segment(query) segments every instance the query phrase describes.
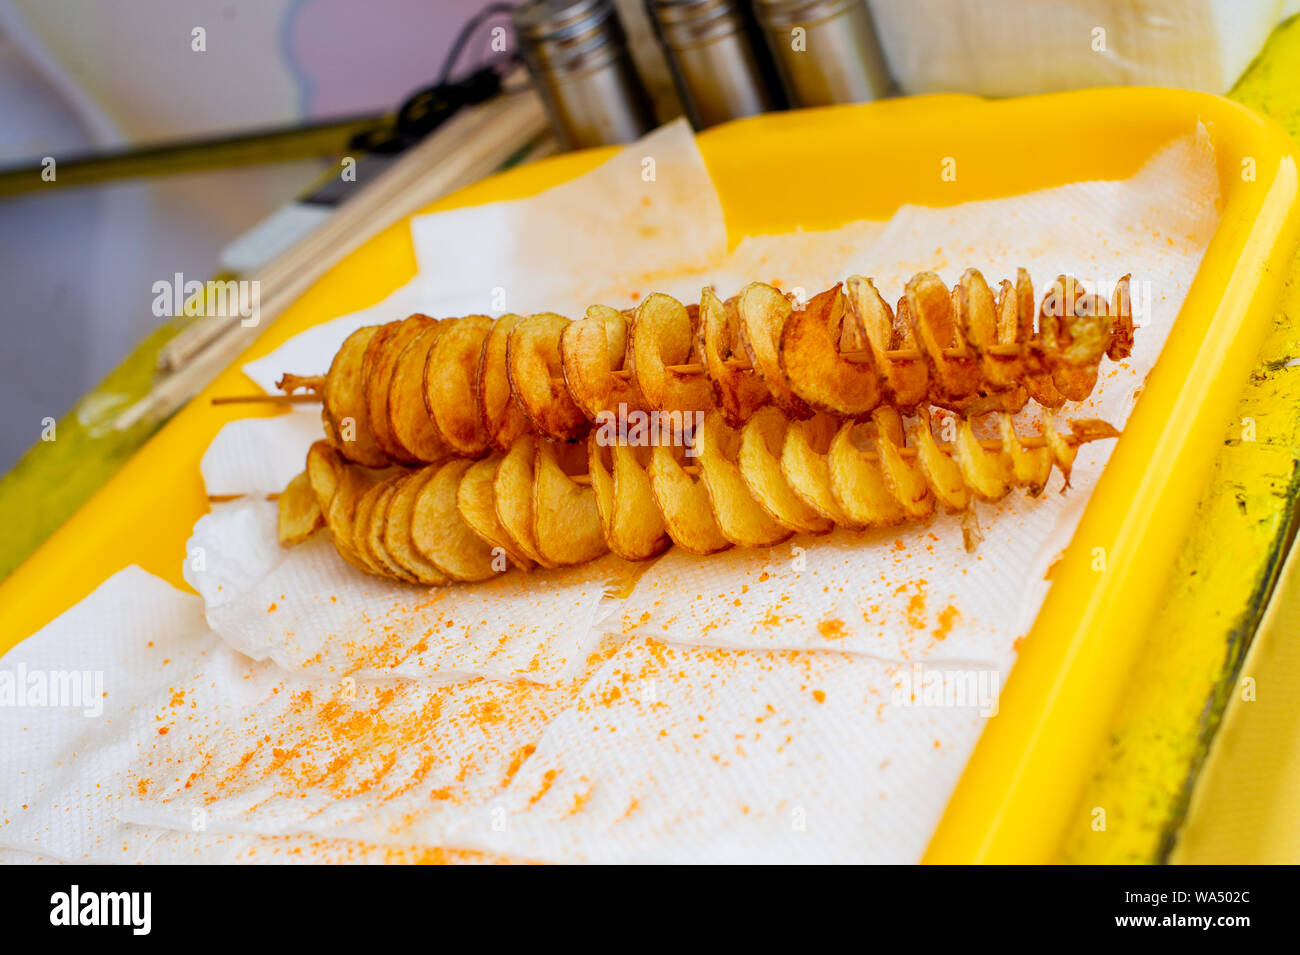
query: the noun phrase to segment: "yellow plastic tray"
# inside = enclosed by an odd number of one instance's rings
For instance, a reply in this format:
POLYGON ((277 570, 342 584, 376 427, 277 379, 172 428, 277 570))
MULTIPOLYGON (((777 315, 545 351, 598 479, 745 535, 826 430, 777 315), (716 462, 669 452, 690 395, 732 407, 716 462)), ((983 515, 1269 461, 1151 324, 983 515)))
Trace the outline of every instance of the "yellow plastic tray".
MULTIPOLYGON (((1003 694, 929 846, 926 861, 1051 861, 1067 824, 1087 824, 1089 808, 1076 805, 1107 723, 1253 358, 1300 231, 1295 155, 1287 136, 1260 116, 1219 97, 1169 90, 1111 89, 991 102, 965 97, 926 97, 759 117, 708 131, 698 138, 734 236, 836 226, 860 218, 886 218, 903 202, 940 206, 1086 180, 1128 177, 1162 145, 1204 121, 1214 141, 1224 204, 1222 220, 1159 361, 1087 509, 1003 694), (961 173, 956 182, 941 181, 940 162, 957 156, 961 173), (1094 574, 1089 560, 1094 547, 1106 548, 1108 571, 1094 574), (1245 160, 1253 160, 1254 178, 1242 176, 1245 160)), ((185 540, 207 504, 197 468, 201 454, 223 424, 237 417, 276 412, 209 404, 210 396, 256 392, 238 368, 311 325, 372 304, 415 274, 408 224, 404 219, 376 237, 323 277, 229 369, 164 427, 122 470, 0 587, 0 652, 11 646, 81 599, 110 574, 133 562, 180 586, 185 540)), ((613 151, 595 150, 556 158, 492 177, 429 208, 444 209, 530 195, 595 167, 613 151)))

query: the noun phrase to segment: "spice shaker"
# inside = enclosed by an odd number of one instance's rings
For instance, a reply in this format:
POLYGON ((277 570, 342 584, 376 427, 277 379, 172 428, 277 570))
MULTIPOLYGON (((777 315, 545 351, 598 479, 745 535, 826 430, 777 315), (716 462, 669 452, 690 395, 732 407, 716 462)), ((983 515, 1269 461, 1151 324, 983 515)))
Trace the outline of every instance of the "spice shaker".
POLYGON ((512 21, 525 62, 550 115, 555 134, 564 148, 581 148, 634 141, 657 126, 650 101, 629 55, 626 37, 611 0, 531 0, 512 11, 512 21))
POLYGON ((682 102, 694 127, 700 129, 729 120, 768 111, 777 105, 749 30, 749 22, 740 0, 645 0, 647 12, 667 59, 682 102))
POLYGON ((756 17, 765 36, 792 104, 798 106, 817 106, 873 100, 889 94, 892 85, 866 0, 754 0, 756 17))

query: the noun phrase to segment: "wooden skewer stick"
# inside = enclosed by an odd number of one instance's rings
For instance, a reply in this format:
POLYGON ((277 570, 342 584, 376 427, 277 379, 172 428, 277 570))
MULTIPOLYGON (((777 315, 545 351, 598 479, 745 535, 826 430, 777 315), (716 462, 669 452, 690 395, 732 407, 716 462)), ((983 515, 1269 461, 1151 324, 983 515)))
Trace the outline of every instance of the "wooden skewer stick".
MULTIPOLYGON (((321 400, 318 391, 325 385, 325 376, 297 376, 286 373, 280 387, 305 388, 310 390, 302 394, 284 395, 242 396, 235 398, 213 398, 213 404, 311 402, 321 400)), ((1021 354, 1024 348, 1018 344, 996 344, 984 347, 983 351, 992 355, 1013 356, 1021 354)), ((667 371, 684 375, 703 374, 706 370, 704 364, 698 362, 664 366, 667 371)), ((874 361, 872 353, 868 350, 840 352, 840 357, 854 364, 869 364, 874 361)), ((920 360, 922 354, 916 349, 897 349, 886 352, 889 361, 920 360)), ((943 353, 946 358, 973 357, 974 351, 963 348, 946 348, 943 353)), ((728 359, 724 362, 728 367, 738 370, 752 370, 754 365, 746 359, 728 359)), ((623 368, 610 371, 612 377, 626 380, 631 378, 631 369, 623 368)), ((563 376, 555 376, 552 381, 563 382, 563 376)))
MULTIPOLYGON (((981 351, 998 356, 1020 356, 1024 349, 1019 343, 986 345, 981 351)), ((889 349, 885 354, 887 361, 914 361, 922 359, 920 349, 889 349)), ((871 364, 874 360, 873 353, 868 349, 839 352, 839 357, 853 364, 871 364)), ((665 366, 666 370, 684 374, 702 373, 706 370, 703 363, 693 363, 665 366)), ((950 347, 943 350, 944 357, 954 359, 974 357, 976 353, 973 349, 964 347, 950 347)), ((753 364, 746 359, 732 359, 724 360, 724 365, 737 370, 752 370, 753 364)), ((627 378, 631 376, 630 370, 625 368, 610 372, 616 377, 627 378)))
MULTIPOLYGON (((682 364, 665 366, 666 371, 684 375, 703 374, 706 370, 703 363, 695 362, 682 364)), ((874 360, 872 353, 868 350, 840 352, 840 357, 852 364, 871 364, 874 360)), ((920 351, 915 349, 901 349, 887 352, 886 356, 889 361, 908 360, 918 360, 922 357, 920 351)), ((754 369, 752 363, 746 359, 727 359, 723 362, 727 367, 741 371, 754 369)), ((1016 345, 990 346, 984 350, 994 354, 1020 354, 1020 346, 1016 345)), ((945 357, 950 358, 972 357, 974 353, 965 349, 949 348, 944 350, 945 357)), ((611 376, 622 379, 631 379, 631 371, 627 367, 610 371, 611 376)), ((562 376, 558 376, 552 381, 563 381, 562 376)))
MULTIPOLYGON (((1090 419, 1081 423, 1078 432, 1061 436, 1064 443, 1076 447, 1092 441, 1119 437, 1120 431, 1104 421, 1090 419)), ((1023 450, 1041 449, 1047 445, 1046 438, 1040 435, 1017 437, 1023 450)), ((1001 439, 983 439, 976 442, 986 451, 998 452, 1005 448, 1001 439)), ((912 446, 897 447, 900 457, 907 459, 918 457, 918 449, 912 446)), ((879 452, 858 449, 858 453, 865 459, 871 461, 879 461, 879 452)), ((942 452, 951 456, 955 446, 951 443, 938 443, 937 447, 942 452)), ((591 483, 588 474, 570 476, 575 483, 582 484, 591 483)), ((698 466, 689 465, 682 467, 685 473, 693 475, 698 474, 700 470, 698 466)))
MULTIPOLYGON (((1061 436, 1065 444, 1075 447, 1094 441, 1118 437, 1121 431, 1098 419, 1080 423, 1081 429, 1076 433, 1061 436)), ((1038 449, 1046 446, 1046 439, 1040 435, 1019 438, 1021 447, 1026 450, 1038 449)), ((1003 442, 998 439, 984 439, 977 442, 985 451, 1003 451, 1003 442)), ((221 503, 241 499, 250 495, 224 494, 207 496, 210 503, 221 503)), ((568 475, 576 485, 590 485, 590 474, 568 475)), ((915 458, 919 451, 914 447, 901 447, 897 449, 903 458, 915 458)), ((684 473, 694 476, 702 471, 698 465, 687 465, 682 468, 684 473)), ((859 450, 860 454, 867 460, 878 461, 880 456, 877 452, 859 450)), ((943 453, 951 453, 953 446, 950 442, 936 445, 943 453)), ((264 498, 269 501, 278 500, 279 494, 269 494, 264 498)))

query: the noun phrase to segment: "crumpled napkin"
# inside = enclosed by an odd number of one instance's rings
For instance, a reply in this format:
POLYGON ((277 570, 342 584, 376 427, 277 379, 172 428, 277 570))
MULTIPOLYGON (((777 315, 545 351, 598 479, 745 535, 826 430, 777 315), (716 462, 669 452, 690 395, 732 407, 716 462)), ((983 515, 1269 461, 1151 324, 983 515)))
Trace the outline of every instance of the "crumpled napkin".
MULTIPOLYGON (((201 598, 180 591, 136 567, 125 568, 96 589, 91 595, 8 653, 0 664, 0 681, 23 676, 21 696, 0 706, 0 862, 152 863, 449 862, 503 861, 499 857, 443 851, 422 843, 364 842, 299 833, 265 836, 248 832, 216 831, 201 801, 165 827, 126 822, 127 808, 153 785, 147 761, 156 744, 167 740, 177 712, 199 712, 193 686, 228 701, 202 712, 229 714, 228 699, 274 671, 231 650, 209 631, 203 619, 201 598)), ((195 740, 175 737, 179 747, 193 747, 195 740)))
POLYGON ((288 550, 276 539, 276 503, 253 500, 218 505, 198 523, 187 546, 186 581, 205 598, 208 623, 230 646, 257 660, 271 660, 288 670, 316 677, 395 677, 450 682, 481 676, 549 683, 575 677, 601 638, 595 623, 606 614, 605 595, 627 584, 638 568, 612 556, 573 568, 506 573, 478 585, 420 588, 361 574, 339 557, 326 533, 288 550))

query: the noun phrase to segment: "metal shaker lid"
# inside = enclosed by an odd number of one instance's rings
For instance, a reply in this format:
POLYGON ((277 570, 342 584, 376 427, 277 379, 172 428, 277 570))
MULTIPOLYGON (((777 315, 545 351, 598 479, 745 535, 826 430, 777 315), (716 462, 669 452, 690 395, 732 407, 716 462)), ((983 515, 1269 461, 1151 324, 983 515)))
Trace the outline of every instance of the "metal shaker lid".
POLYGON ((512 10, 511 19, 526 58, 538 72, 560 74, 584 71, 598 67, 623 54, 626 49, 626 38, 611 0, 530 0, 512 10))
POLYGON ((835 17, 851 8, 865 6, 866 0, 754 0, 755 15, 761 27, 765 29, 782 30, 799 26, 809 26, 835 17))
POLYGON ((682 49, 734 34, 744 29, 744 19, 737 0, 645 0, 646 9, 655 28, 663 43, 673 49, 682 49))

